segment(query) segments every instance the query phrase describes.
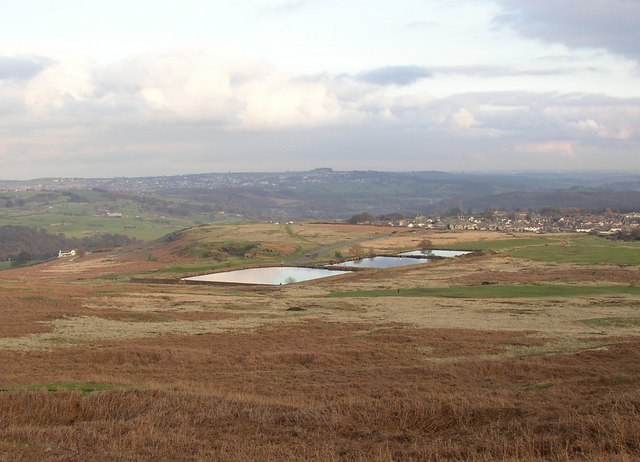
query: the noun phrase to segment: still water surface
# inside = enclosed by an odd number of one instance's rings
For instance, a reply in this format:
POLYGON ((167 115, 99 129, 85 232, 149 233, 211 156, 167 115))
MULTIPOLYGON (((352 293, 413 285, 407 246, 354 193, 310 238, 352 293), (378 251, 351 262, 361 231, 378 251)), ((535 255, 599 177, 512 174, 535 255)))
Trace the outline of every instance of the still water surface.
POLYGON ((409 265, 420 264, 428 262, 430 260, 426 258, 393 257, 391 256, 378 256, 356 260, 352 260, 338 263, 334 266, 347 267, 376 268, 386 268, 409 265))
POLYGON ((282 285, 332 276, 349 273, 349 271, 342 271, 325 269, 298 267, 266 267, 264 268, 255 268, 203 275, 186 278, 183 280, 192 281, 223 282, 230 283, 256 284, 271 285, 282 285))
MULTIPOLYGON (((203 275, 186 278, 183 280, 192 281, 221 282, 230 283, 276 285, 283 285, 349 273, 349 271, 317 268, 293 267, 266 267, 262 268, 255 268, 203 275)), ((428 256, 451 257, 472 253, 468 251, 438 250, 417 250, 403 253, 398 256, 379 256, 342 262, 336 265, 343 267, 378 268, 388 268, 400 266, 420 264, 429 262, 428 256), (425 257, 423 258, 409 258, 411 257, 425 257)))
POLYGON ((471 251, 442 250, 418 250, 414 251, 405 252, 398 254, 401 256, 422 256, 426 257, 433 256, 449 258, 467 254, 472 253, 471 251))

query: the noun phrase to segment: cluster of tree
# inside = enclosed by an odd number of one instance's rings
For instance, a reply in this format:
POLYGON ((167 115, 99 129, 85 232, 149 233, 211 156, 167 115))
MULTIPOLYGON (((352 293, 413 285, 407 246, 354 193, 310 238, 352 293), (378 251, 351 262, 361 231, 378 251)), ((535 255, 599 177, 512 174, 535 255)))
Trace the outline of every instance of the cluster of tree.
POLYGON ((58 198, 59 198, 60 194, 53 192, 42 192, 34 195, 30 197, 20 197, 10 196, 4 195, 0 196, 0 207, 11 208, 17 207, 19 208, 26 207, 32 203, 38 203, 49 204, 49 202, 58 198))
POLYGON ((98 188, 92 190, 98 192, 106 198, 114 201, 121 200, 129 200, 140 205, 144 210, 165 215, 181 217, 189 217, 191 214, 212 212, 214 209, 210 206, 202 204, 195 204, 184 201, 176 202, 155 197, 141 195, 109 190, 98 188))
POLYGON ((64 196, 68 197, 68 201, 74 203, 89 203, 89 200, 85 197, 78 194, 72 191, 65 191, 60 194, 64 196))
POLYGON ((131 201, 140 205, 145 210, 165 215, 185 217, 193 213, 204 212, 209 212, 213 210, 210 206, 206 206, 202 204, 192 204, 185 202, 176 202, 159 198, 99 188, 92 188, 91 191, 99 193, 103 198, 96 199, 94 195, 84 195, 79 191, 43 192, 28 198, 12 198, 8 196, 0 196, 0 205, 8 208, 28 206, 31 203, 49 204, 53 201, 58 202, 66 201, 70 203, 91 203, 105 199, 113 202, 122 201, 131 201))
POLYGON ((369 224, 375 221, 376 220, 375 216, 367 212, 362 212, 364 213, 355 214, 350 217, 347 221, 348 223, 353 224, 369 224))
POLYGON ((185 211, 192 213, 213 213, 219 211, 224 211, 229 214, 241 214, 246 217, 257 219, 286 219, 300 217, 308 217, 309 213, 299 215, 296 211, 297 200, 292 201, 285 195, 259 188, 245 187, 230 188, 226 187, 219 187, 214 189, 193 189, 189 188, 171 189, 163 189, 157 193, 172 199, 181 199, 180 206, 180 212, 185 211))
POLYGON ((6 260, 10 259, 18 264, 33 260, 42 260, 51 258, 56 256, 60 250, 67 250, 76 249, 85 251, 117 247, 132 244, 135 240, 125 235, 105 233, 83 238, 69 238, 61 234, 52 234, 41 228, 32 228, 20 226, 7 225, 0 227, 0 260, 6 260))
POLYGON ((104 198, 115 202, 124 200, 133 202, 141 205, 144 210, 159 213, 164 215, 179 216, 187 216, 192 212, 190 204, 184 203, 179 204, 154 197, 111 190, 100 188, 92 188, 93 191, 101 194, 104 198))
POLYGON ((26 204, 25 200, 21 198, 13 200, 14 199, 9 199, 5 200, 4 204, 3 204, 5 208, 22 207, 24 207, 26 204))
POLYGON ((347 221, 348 223, 353 224, 366 224, 382 222, 392 222, 402 220, 406 217, 404 214, 397 212, 379 215, 375 216, 372 214, 367 212, 363 212, 351 216, 347 221))
POLYGON ((619 232, 613 235, 612 238, 627 241, 640 241, 640 228, 637 228, 627 232, 619 232))

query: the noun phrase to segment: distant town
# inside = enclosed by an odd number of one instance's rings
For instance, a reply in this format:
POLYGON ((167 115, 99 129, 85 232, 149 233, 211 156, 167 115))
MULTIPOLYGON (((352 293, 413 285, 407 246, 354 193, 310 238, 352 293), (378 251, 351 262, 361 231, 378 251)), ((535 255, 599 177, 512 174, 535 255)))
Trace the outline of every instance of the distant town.
POLYGON ((417 216, 413 218, 387 217, 374 217, 367 213, 357 214, 350 218, 349 222, 353 224, 367 224, 396 227, 403 227, 429 229, 441 231, 454 230, 465 230, 544 233, 575 232, 602 235, 629 234, 640 235, 640 212, 624 213, 617 213, 610 211, 602 213, 585 212, 578 210, 564 210, 544 209, 539 212, 532 212, 497 210, 490 210, 474 216, 465 216, 460 213, 443 216, 417 216))
POLYGON ((94 178, 45 178, 26 181, 0 181, 0 189, 15 191, 42 190, 58 190, 98 188, 128 192, 147 193, 167 189, 210 189, 224 187, 235 187, 254 188, 258 187, 275 188, 295 188, 296 184, 319 183, 330 181, 345 181, 357 183, 363 181, 363 172, 336 172, 329 168, 320 168, 306 172, 277 172, 211 173, 165 176, 132 177, 94 178))
MULTIPOLYGON (((138 211, 133 216, 154 213, 161 217, 192 217, 198 223, 231 219, 258 221, 352 221, 390 226, 407 226, 439 230, 484 230, 549 233, 569 231, 600 234, 631 233, 638 229, 640 208, 640 174, 633 172, 566 172, 454 173, 435 171, 395 172, 363 171, 337 171, 330 168, 318 168, 308 171, 286 172, 209 173, 166 176, 100 178, 49 178, 24 181, 0 181, 0 207, 35 207, 43 194, 56 193, 65 197, 68 203, 92 202, 91 197, 100 194, 109 201, 95 205, 96 214, 111 218, 122 218, 126 211, 118 200, 135 202, 138 211)), ((53 207, 54 199, 41 201, 43 207, 53 207)), ((90 213, 84 209, 75 213, 90 213)))

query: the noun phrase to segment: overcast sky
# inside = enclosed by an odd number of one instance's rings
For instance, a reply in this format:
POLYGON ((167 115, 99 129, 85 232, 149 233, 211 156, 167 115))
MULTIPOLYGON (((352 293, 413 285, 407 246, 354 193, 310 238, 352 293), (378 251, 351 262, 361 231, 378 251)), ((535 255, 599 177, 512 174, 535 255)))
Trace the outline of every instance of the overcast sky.
POLYGON ((0 179, 23 179, 50 176, 135 176, 208 172, 298 170, 320 167, 339 169, 482 171, 491 170, 640 170, 640 0, 279 0, 99 0, 0 0, 0 179))

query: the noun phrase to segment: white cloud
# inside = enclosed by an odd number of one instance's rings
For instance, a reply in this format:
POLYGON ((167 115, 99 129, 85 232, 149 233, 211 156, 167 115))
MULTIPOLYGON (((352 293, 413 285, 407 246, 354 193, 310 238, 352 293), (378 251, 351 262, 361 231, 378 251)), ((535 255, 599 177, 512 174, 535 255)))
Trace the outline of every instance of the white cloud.
MULTIPOLYGON (((211 48, 181 48, 158 52, 145 52, 103 66, 82 57, 60 54, 47 57, 51 63, 28 79, 13 79, 0 86, 0 158, 4 173, 24 169, 30 161, 52 175, 50 169, 71 164, 90 166, 114 164, 112 174, 119 174, 115 164, 143 169, 136 174, 162 173, 134 165, 138 160, 164 166, 176 164, 187 171, 186 166, 209 165, 198 170, 233 169, 233 162, 251 166, 256 151, 268 153, 274 159, 286 152, 291 165, 307 165, 320 157, 326 165, 357 168, 362 161, 377 161, 370 168, 405 165, 409 168, 466 168, 478 159, 484 159, 482 168, 542 167, 551 159, 578 160, 595 151, 614 154, 591 157, 588 165, 612 168, 634 164, 628 153, 640 147, 640 99, 571 93, 506 91, 457 93, 437 98, 428 90, 437 77, 422 79, 409 85, 376 85, 362 81, 360 73, 300 77, 286 73, 253 56, 211 48), (207 163, 232 158, 224 164, 207 163)), ((402 74, 412 66, 381 67, 402 74)))
POLYGON ((67 122, 73 124, 73 117, 78 115, 77 122, 83 124, 88 116, 96 122, 120 118, 124 120, 210 123, 231 129, 266 129, 288 127, 309 127, 333 124, 348 116, 347 106, 331 89, 332 82, 309 79, 298 79, 274 69, 260 59, 210 50, 180 49, 159 53, 148 53, 123 60, 104 67, 98 66, 85 59, 67 56, 56 59, 56 63, 41 72, 18 90, 31 113, 42 118, 67 118, 67 122))
POLYGON ((345 114, 336 96, 320 83, 296 82, 282 76, 274 75, 267 78, 252 82, 242 86, 238 93, 244 108, 238 115, 238 119, 241 123, 241 128, 264 128, 321 126, 338 122, 345 114))
POLYGON ((640 127, 637 121, 640 120, 640 101, 634 100, 610 100, 608 104, 604 102, 590 101, 586 99, 581 105, 575 106, 569 105, 550 108, 549 111, 567 121, 567 126, 579 134, 575 136, 585 135, 583 136, 594 135, 605 139, 618 140, 630 140, 636 138, 640 135, 640 127))
POLYGON ((457 112, 453 113, 451 117, 453 121, 453 126, 460 128, 471 128, 476 126, 479 124, 474 115, 474 114, 467 109, 463 107, 458 110, 457 112))
POLYGON ((599 132, 603 129, 595 120, 591 119, 584 119, 586 120, 581 120, 573 122, 569 122, 569 126, 573 127, 579 130, 599 132))
POLYGON ((572 143, 567 141, 552 141, 533 142, 533 143, 516 144, 515 151, 519 153, 534 154, 556 155, 566 157, 573 157, 576 155, 572 143))
POLYGON ((72 57, 65 57, 51 65, 28 82, 24 90, 24 99, 30 110, 37 114, 50 114, 58 110, 63 110, 67 104, 76 101, 82 101, 90 98, 93 91, 92 73, 90 63, 87 59, 72 57))
POLYGON ((100 98, 122 102, 128 101, 138 105, 142 111, 155 111, 154 117, 173 119, 196 120, 205 120, 210 119, 228 121, 237 109, 232 87, 232 80, 236 74, 255 74, 260 72, 261 63, 252 61, 246 58, 233 58, 225 54, 204 50, 181 49, 159 53, 148 53, 115 63, 103 69, 96 69, 96 75, 101 91, 100 98))
POLYGON ((626 140, 632 138, 634 134, 634 130, 629 127, 619 127, 609 128, 604 126, 592 119, 586 119, 582 120, 569 122, 568 125, 577 130, 589 133, 593 133, 603 138, 626 140))

